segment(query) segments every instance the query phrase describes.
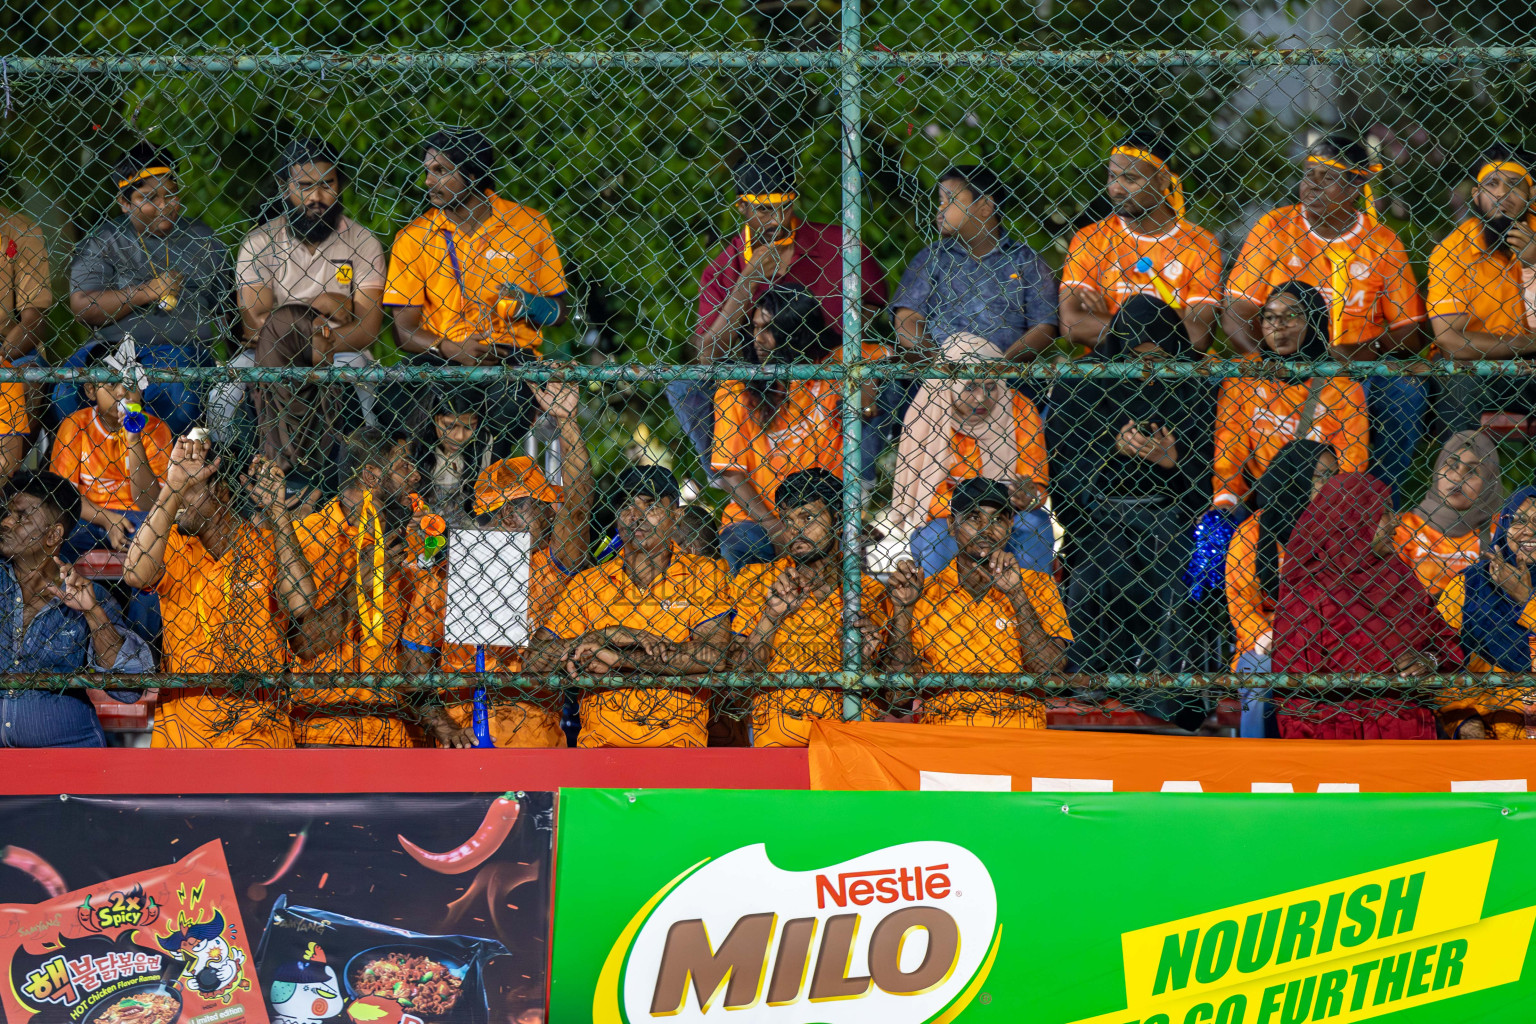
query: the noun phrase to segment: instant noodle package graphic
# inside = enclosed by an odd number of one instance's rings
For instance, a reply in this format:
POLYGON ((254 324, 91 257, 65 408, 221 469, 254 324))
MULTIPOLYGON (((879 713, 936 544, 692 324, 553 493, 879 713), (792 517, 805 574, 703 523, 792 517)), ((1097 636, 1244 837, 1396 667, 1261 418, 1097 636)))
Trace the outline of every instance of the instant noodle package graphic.
POLYGON ((118 878, 32 905, 0 905, 0 952, 9 980, 2 999, 7 1021, 41 1024, 215 1024, 238 1020, 266 1024, 268 1017, 255 986, 249 940, 236 905, 221 841, 202 845, 177 863, 118 878))
POLYGON ((985 1020, 1024 1024, 1347 1024, 1405 1013, 1404 1024, 1531 1021, 1536 973, 1526 967, 1536 915, 1536 807, 1527 800, 1416 796, 1217 796, 1074 794, 1067 801, 1042 794, 569 791, 563 792, 557 877, 601 881, 557 886, 549 1019, 625 1024, 659 1020, 769 1024, 946 1024, 985 1020), (612 870, 621 836, 625 870, 612 870))

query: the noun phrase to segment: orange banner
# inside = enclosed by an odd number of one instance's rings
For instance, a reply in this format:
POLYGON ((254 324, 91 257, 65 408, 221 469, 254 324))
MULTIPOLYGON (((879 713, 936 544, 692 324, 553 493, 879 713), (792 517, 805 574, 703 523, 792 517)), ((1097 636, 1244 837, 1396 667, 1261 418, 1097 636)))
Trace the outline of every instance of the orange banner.
POLYGON ((884 723, 848 723, 814 720, 809 747, 811 788, 821 790, 897 790, 1061 792, 1525 792, 1536 771, 1536 747, 1517 742, 1251 740, 884 723))

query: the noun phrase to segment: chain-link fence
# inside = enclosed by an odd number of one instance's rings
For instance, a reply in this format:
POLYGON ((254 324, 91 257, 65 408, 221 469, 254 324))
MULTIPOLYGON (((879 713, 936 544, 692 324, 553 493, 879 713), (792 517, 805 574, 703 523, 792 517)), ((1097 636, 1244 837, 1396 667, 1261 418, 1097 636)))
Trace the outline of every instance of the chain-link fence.
POLYGON ((564 745, 802 744, 812 717, 1407 738, 1536 735, 1523 688, 1534 652, 1531 362, 1536 346, 1536 217, 1526 140, 1534 50, 1516 11, 1411 3, 1175 4, 814 2, 275 5, 24 5, 3 11, 0 464, 14 484, 0 534, 10 673, 0 743, 93 742, 98 720, 146 723, 162 745, 564 745))

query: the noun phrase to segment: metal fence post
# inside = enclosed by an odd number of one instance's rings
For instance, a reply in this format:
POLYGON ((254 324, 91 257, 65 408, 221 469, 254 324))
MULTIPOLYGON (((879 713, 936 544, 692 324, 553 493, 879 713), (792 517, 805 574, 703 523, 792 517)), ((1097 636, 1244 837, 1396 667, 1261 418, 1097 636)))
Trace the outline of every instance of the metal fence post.
MULTIPOLYGON (((851 684, 863 669, 859 636, 855 623, 859 613, 862 567, 860 544, 861 508, 861 474, 859 470, 863 424, 860 380, 849 371, 862 356, 862 260, 861 256, 862 196, 861 167, 861 87, 860 42, 861 0, 842 0, 841 40, 840 123, 842 146, 843 351, 842 410, 844 483, 841 516, 843 547, 842 663, 844 680, 851 684)), ((860 699, 857 693, 844 690, 844 719, 855 720, 860 717, 860 699)))

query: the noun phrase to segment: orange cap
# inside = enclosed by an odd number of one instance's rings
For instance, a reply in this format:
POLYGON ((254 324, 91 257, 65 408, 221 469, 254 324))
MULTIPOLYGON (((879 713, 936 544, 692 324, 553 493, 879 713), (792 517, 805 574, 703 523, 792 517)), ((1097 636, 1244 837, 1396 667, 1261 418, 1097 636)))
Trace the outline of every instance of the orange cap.
POLYGON ((495 461, 481 473, 475 484, 473 512, 478 515, 496 511, 509 501, 529 496, 545 503, 557 503, 563 501, 563 489, 550 485, 532 458, 521 456, 495 461))

